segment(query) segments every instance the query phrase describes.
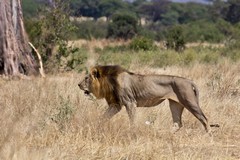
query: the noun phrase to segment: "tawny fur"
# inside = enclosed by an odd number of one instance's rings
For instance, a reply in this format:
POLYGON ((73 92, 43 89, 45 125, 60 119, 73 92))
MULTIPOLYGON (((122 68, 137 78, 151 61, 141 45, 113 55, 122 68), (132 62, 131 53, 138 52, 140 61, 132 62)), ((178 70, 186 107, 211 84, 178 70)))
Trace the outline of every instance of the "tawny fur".
POLYGON ((108 110, 105 112, 104 117, 109 118, 113 116, 121 110, 122 106, 125 106, 132 124, 134 120, 135 110, 136 107, 148 107, 155 106, 167 99, 169 100, 170 108, 172 114, 173 122, 173 132, 179 130, 182 126, 182 120, 181 120, 183 109, 185 108, 193 114, 202 124, 207 132, 209 131, 209 127, 208 122, 206 117, 199 106, 199 95, 198 90, 196 86, 191 80, 181 77, 166 75, 142 75, 133 73, 119 66, 95 66, 90 70, 90 74, 86 76, 84 80, 79 83, 79 88, 83 90, 88 94, 92 93, 97 99, 105 98, 109 106, 108 110))

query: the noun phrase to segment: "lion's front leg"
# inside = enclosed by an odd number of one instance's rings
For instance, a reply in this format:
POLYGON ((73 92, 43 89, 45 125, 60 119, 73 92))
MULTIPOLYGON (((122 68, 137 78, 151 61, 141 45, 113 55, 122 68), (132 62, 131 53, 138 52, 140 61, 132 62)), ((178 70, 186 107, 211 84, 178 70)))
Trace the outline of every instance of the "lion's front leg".
POLYGON ((103 115, 103 118, 106 119, 110 119, 121 110, 122 106, 121 108, 121 105, 117 104, 110 104, 108 109, 107 109, 103 115))

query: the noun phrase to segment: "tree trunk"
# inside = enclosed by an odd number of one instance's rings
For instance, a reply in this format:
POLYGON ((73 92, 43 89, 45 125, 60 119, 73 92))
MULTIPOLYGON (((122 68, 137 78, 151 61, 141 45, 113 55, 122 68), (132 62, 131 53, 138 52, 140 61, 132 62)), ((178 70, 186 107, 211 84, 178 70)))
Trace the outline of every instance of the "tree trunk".
POLYGON ((24 28, 22 12, 21 4, 21 0, 0 0, 0 74, 11 75, 16 76, 14 75, 24 74, 29 75, 37 73, 37 63, 32 55, 30 46, 28 44, 28 39, 24 28))

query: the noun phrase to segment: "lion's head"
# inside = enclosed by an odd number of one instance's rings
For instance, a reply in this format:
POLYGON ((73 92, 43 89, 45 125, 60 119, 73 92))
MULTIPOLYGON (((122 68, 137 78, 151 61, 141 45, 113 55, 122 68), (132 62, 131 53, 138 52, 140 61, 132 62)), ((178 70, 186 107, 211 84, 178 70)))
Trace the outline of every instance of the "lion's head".
POLYGON ((117 66, 96 66, 90 69, 90 73, 89 74, 85 76, 84 80, 83 80, 77 85, 79 86, 81 90, 83 90, 86 95, 88 95, 92 93, 95 97, 99 99, 102 98, 106 98, 113 95, 114 91, 115 90, 116 90, 118 85, 116 79, 118 75, 119 74, 125 71, 125 69, 121 68, 122 67, 115 65, 117 66))

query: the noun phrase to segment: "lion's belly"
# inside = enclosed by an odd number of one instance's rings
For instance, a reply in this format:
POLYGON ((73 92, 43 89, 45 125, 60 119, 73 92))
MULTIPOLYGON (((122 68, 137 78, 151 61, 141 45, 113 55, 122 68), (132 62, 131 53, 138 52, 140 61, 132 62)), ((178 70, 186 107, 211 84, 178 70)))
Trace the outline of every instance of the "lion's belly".
POLYGON ((149 98, 145 99, 137 100, 137 107, 153 107, 159 104, 165 100, 165 98, 161 98, 157 97, 158 98, 149 98))

